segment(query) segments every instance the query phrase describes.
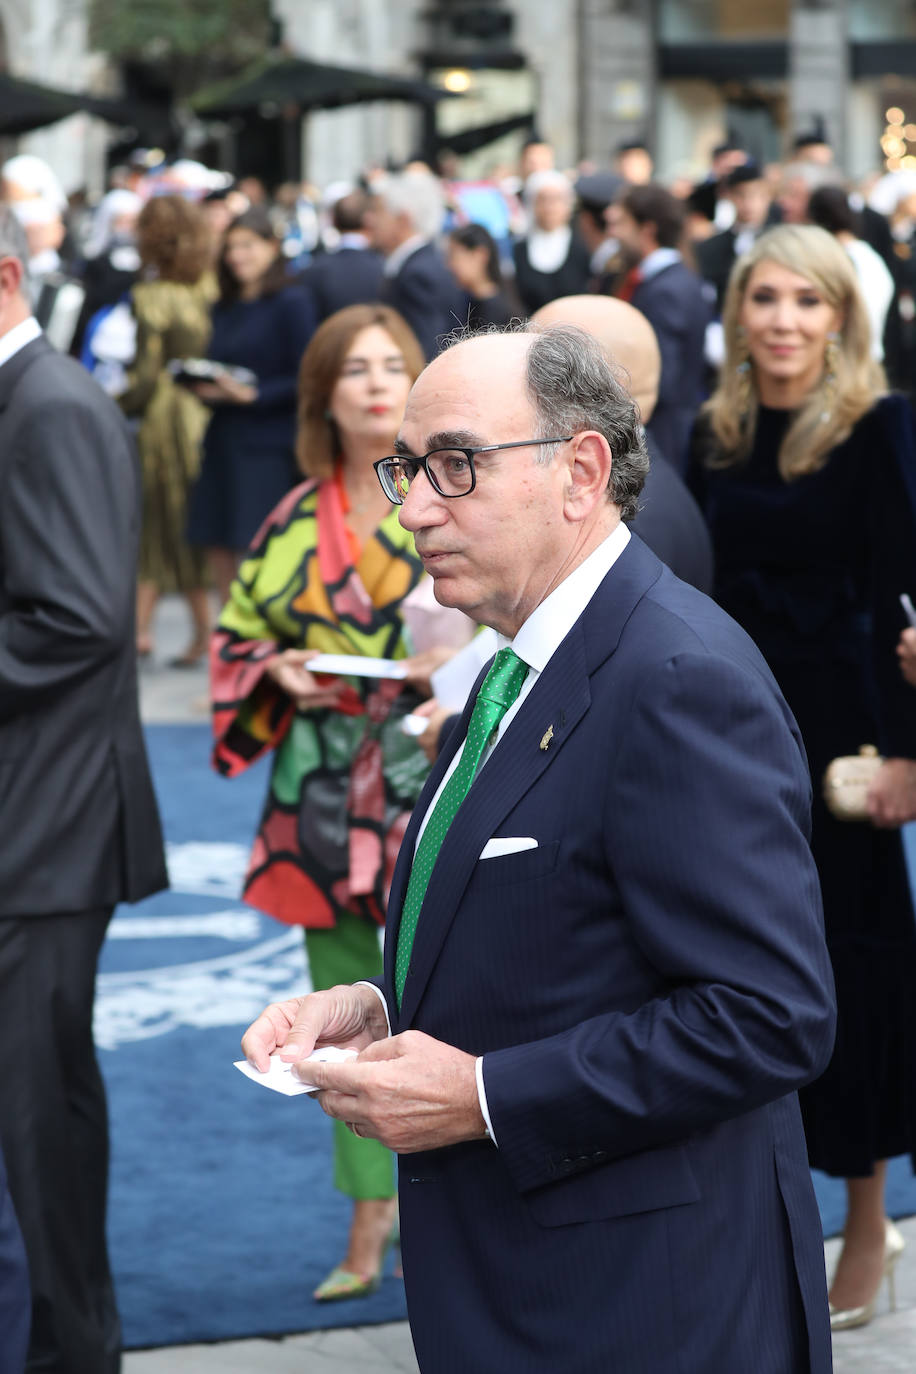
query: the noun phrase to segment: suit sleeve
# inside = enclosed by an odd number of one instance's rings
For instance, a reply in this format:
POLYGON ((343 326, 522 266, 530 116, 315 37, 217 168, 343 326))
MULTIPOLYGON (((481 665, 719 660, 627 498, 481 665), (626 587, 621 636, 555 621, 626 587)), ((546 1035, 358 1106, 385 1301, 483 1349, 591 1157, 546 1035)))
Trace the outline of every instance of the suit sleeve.
POLYGON ((556 1180, 570 1160, 611 1159, 674 1143, 779 1098, 816 1077, 829 1062, 834 1032, 833 983, 822 927, 819 884, 807 840, 809 789, 800 744, 784 720, 779 697, 762 676, 705 654, 679 655, 646 677, 628 720, 620 725, 621 744, 609 782, 603 824, 606 852, 632 937, 657 976, 661 995, 632 1009, 593 1017, 554 1037, 486 1054, 483 1069, 487 1098, 501 1155, 521 1192, 556 1180))
POLYGON ((138 500, 136 460, 122 420, 104 395, 71 393, 52 396, 29 414, 28 420, 9 441, 14 451, 0 496, 0 532, 6 604, 0 612, 0 722, 29 709, 84 677, 119 652, 132 626, 138 500))

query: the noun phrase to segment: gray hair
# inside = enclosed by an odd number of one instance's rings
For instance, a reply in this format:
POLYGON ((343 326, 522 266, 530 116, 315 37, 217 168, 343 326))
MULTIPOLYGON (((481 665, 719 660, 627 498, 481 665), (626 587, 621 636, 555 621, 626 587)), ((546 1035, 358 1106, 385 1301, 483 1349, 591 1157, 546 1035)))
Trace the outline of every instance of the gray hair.
POLYGON ((28 284, 28 265, 30 256, 25 231, 10 205, 0 202, 0 257, 12 257, 18 259, 21 264, 23 272, 20 290, 27 296, 28 284))
MULTIPOLYGON (((538 326, 528 323, 521 332, 533 335, 527 358, 526 384, 538 418, 539 438, 571 434, 586 430, 598 431, 607 440, 612 454, 612 465, 607 494, 618 507, 623 521, 633 520, 638 513, 639 499, 649 468, 649 457, 637 405, 619 379, 600 344, 588 332, 571 325, 538 326)), ((544 446, 540 461, 549 462, 555 455, 556 447, 544 446)))
POLYGON ((440 183, 432 173, 417 170, 391 174, 382 179, 373 190, 394 214, 403 213, 409 218, 416 232, 429 240, 435 238, 442 228, 445 210, 444 198, 440 183))

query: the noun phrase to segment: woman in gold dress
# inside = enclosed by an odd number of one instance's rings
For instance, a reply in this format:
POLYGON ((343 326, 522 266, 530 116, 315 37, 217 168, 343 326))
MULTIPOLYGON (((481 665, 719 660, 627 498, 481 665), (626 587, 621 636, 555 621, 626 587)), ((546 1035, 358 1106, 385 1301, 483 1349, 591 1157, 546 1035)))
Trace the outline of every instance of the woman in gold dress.
POLYGON ((209 266, 212 234, 200 206, 172 194, 151 199, 140 214, 137 229, 143 275, 130 294, 137 325, 136 357, 128 375, 128 389, 118 398, 125 414, 140 421, 137 436, 142 471, 143 513, 137 588, 137 650, 142 657, 152 653, 152 619, 161 589, 179 590, 187 600, 192 620, 192 639, 186 652, 173 662, 173 666, 191 666, 207 652, 210 615, 204 580, 204 556, 186 542, 187 495, 199 469, 201 441, 210 413, 191 390, 177 383, 168 369, 169 361, 205 356, 210 336, 210 307, 217 289, 209 266))

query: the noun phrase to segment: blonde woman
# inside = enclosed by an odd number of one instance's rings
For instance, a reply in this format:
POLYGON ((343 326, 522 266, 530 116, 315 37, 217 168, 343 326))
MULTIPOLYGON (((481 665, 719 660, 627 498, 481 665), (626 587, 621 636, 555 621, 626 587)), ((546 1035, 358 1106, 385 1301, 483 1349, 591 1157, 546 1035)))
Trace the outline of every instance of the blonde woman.
POLYGON ((862 1325, 873 1317, 883 1277, 890 1279, 904 1242, 884 1213, 886 1158, 916 1150, 916 936, 899 825, 911 812, 916 779, 916 717, 909 688, 898 671, 894 649, 904 622, 898 594, 916 591, 916 447, 911 409, 905 398, 886 394, 882 371, 871 355, 869 321, 853 266, 841 245, 820 227, 786 225, 767 232, 733 270, 722 315, 727 353, 719 385, 695 428, 692 479, 710 525, 716 554, 716 597, 761 647, 799 723, 814 782, 812 847, 819 867, 838 1004, 838 1032, 833 1059, 825 1075, 801 1094, 811 1164, 846 1180, 848 1205, 844 1244, 830 1287, 833 1329, 862 1325), (870 792, 871 823, 840 824, 823 805, 820 782, 829 760, 875 743, 886 759, 870 792))

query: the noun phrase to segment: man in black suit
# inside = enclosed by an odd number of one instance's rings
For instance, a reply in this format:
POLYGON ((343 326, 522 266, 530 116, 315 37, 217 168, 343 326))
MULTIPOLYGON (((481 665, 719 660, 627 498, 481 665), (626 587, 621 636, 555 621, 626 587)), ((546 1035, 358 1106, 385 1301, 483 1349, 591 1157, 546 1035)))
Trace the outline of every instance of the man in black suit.
POLYGON ((381 182, 373 195, 366 222, 372 246, 385 255, 384 272, 381 300, 399 311, 414 331, 428 360, 437 355, 443 338, 467 320, 469 300, 458 288, 433 240, 441 229, 444 210, 441 188, 437 179, 430 173, 417 170, 392 174, 381 182))
MULTIPOLYGON (((678 577, 710 595, 713 588, 713 551, 704 515, 682 479, 647 433, 647 441, 651 462, 640 497, 639 510, 629 526, 678 577)), ((662 359, 656 338, 647 318, 626 302, 604 296, 584 295, 560 298, 541 308, 531 319, 539 325, 572 325, 584 330, 599 342, 612 364, 624 370, 626 388, 636 403, 644 426, 649 425, 656 405, 662 359)))
POLYGON ((331 251, 318 255, 300 275, 299 281, 310 289, 316 305, 319 323, 335 312, 350 305, 371 303, 380 299, 383 277, 383 257, 371 247, 365 229, 365 219, 369 198, 361 189, 355 189, 340 197, 333 206, 332 223, 340 238, 337 246, 331 251))
POLYGON ((137 900, 167 885, 162 838, 138 715, 134 642, 134 589, 139 520, 139 478, 135 454, 120 412, 76 362, 54 352, 31 313, 25 280, 27 248, 22 229, 9 209, 0 205, 0 835, 0 1037, 5 1048, 0 1083, 0 1136, 29 1261, 33 1303, 28 1370, 43 1374, 114 1374, 120 1366, 120 1331, 105 1241, 108 1141, 105 1097, 91 1034, 97 958, 113 908, 121 900, 137 900))
POLYGON ((711 317, 711 302, 703 282, 683 261, 678 246, 684 233, 684 205, 662 186, 654 185, 631 187, 608 212, 609 227, 632 264, 617 293, 644 314, 653 326, 661 352, 662 366, 657 406, 647 429, 667 459, 682 473, 685 465, 689 435, 703 397, 705 331, 711 317))
POLYGON ((778 219, 778 211, 774 211, 769 185, 758 166, 752 162, 747 162, 729 172, 725 179, 725 187, 735 208, 735 219, 730 227, 694 244, 694 250, 700 274, 714 289, 716 294, 716 310, 720 315, 732 268, 736 260, 748 251, 759 234, 778 219))

